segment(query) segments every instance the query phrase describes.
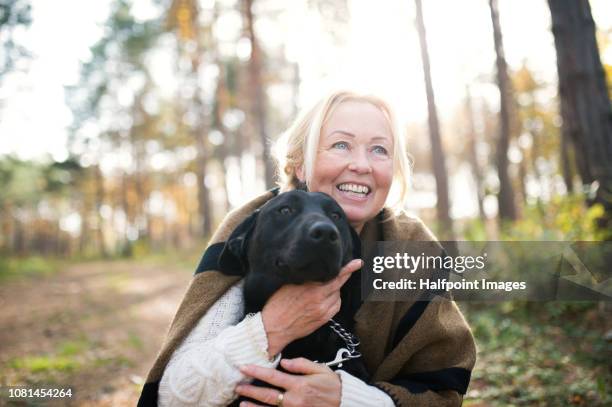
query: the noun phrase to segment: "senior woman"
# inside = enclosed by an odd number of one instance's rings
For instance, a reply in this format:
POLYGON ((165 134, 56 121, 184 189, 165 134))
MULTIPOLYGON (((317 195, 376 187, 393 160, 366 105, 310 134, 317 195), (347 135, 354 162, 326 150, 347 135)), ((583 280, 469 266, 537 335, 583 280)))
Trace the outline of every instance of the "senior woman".
MULTIPOLYGON (((352 329, 361 340, 360 352, 372 380, 368 384, 342 370, 333 371, 326 366, 306 359, 281 360, 283 348, 293 341, 307 335, 323 325, 340 310, 341 288, 363 264, 358 258, 344 266, 337 278, 326 284, 285 285, 270 298, 261 312, 245 317, 241 279, 202 266, 206 259, 242 220, 275 195, 271 190, 229 214, 214 235, 199 267, 208 271, 196 274, 171 325, 167 338, 147 379, 138 405, 183 406, 225 406, 241 395, 259 401, 258 405, 307 406, 448 406, 461 404, 475 360, 475 346, 470 330, 453 301, 365 302, 357 304, 352 329), (249 384, 251 379, 260 379, 271 387, 257 387, 249 384), (279 363, 285 371, 275 370, 279 363)), ((431 241, 436 239, 421 221, 386 206, 392 187, 397 198, 395 208, 400 209, 406 200, 409 168, 403 141, 390 108, 381 98, 337 91, 320 101, 301 115, 276 144, 282 175, 282 191, 300 188, 326 193, 336 200, 363 241, 402 240, 431 241)), ((357 282, 351 289, 360 290, 357 282)))

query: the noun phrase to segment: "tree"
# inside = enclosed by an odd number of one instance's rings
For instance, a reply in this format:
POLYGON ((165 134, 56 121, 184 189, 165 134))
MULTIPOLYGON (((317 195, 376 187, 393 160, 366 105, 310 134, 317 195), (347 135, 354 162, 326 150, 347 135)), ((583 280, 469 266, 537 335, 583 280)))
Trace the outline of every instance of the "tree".
POLYGON ((498 199, 500 220, 515 220, 517 216, 514 200, 514 194, 512 185, 508 170, 508 150, 510 139, 511 130, 510 123, 510 85, 508 77, 508 70, 504 52, 502 35, 500 25, 497 0, 489 0, 491 19, 493 28, 494 40, 496 55, 497 81, 500 93, 500 126, 496 152, 496 160, 499 183, 499 190, 498 199))
POLYGON ((572 143, 577 168, 583 184, 597 186, 596 196, 588 202, 602 204, 606 213, 599 226, 609 229, 612 225, 612 109, 608 93, 605 74, 600 57, 595 35, 595 26, 588 1, 562 0, 549 0, 557 58, 563 136, 572 143))
POLYGON ((59 255, 68 254, 67 235, 60 230, 60 220, 72 207, 74 188, 83 179, 84 169, 72 158, 62 162, 45 163, 20 160, 11 156, 0 157, 0 214, 0 252, 10 254, 51 253, 59 255))
POLYGON ((161 33, 160 20, 137 21, 131 13, 131 1, 119 0, 112 3, 111 12, 107 21, 107 33, 91 49, 92 58, 81 66, 81 77, 78 85, 67 89, 67 100, 73 111, 73 120, 69 142, 71 150, 93 158, 85 165, 90 168, 88 180, 81 185, 81 213, 84 227, 81 239, 83 248, 93 239, 86 237, 90 225, 94 225, 100 254, 106 254, 103 233, 100 229, 103 224, 100 212, 101 206, 112 191, 105 188, 105 183, 99 165, 105 151, 112 150, 114 154, 123 153, 132 157, 131 163, 121 166, 123 183, 134 188, 117 188, 121 210, 126 217, 124 239, 125 253, 129 252, 129 239, 126 233, 130 230, 137 230, 136 238, 146 237, 148 225, 145 203, 150 192, 146 167, 146 143, 159 134, 157 119, 145 112, 144 99, 153 97, 152 82, 146 60, 147 54, 156 43, 161 33))
POLYGON ((248 89, 252 118, 260 138, 262 149, 262 160, 264 164, 264 177, 267 189, 274 187, 274 168, 270 152, 270 142, 268 138, 267 120, 267 99, 263 79, 263 53, 254 26, 254 18, 253 10, 254 0, 244 0, 243 5, 243 16, 246 32, 250 42, 251 50, 248 67, 249 79, 249 89, 248 89))
POLYGON ((15 42, 13 36, 15 28, 19 26, 28 26, 32 23, 31 14, 31 6, 28 1, 20 0, 0 0, 0 42, 2 45, 4 56, 0 58, 0 80, 6 74, 14 69, 17 60, 25 56, 29 56, 29 52, 22 46, 15 42))
POLYGON ((478 142, 477 138, 476 127, 474 123, 474 114, 472 106, 472 99, 469 86, 466 85, 465 108, 465 112, 467 123, 468 154, 468 159, 475 182, 477 193, 477 200, 480 219, 485 223, 487 219, 484 209, 484 183, 482 171, 478 160, 477 147, 478 142))
POLYGON ((439 221, 442 227, 442 236, 452 240, 453 234, 453 229, 452 220, 450 216, 450 201, 448 189, 448 178, 444 154, 441 139, 432 81, 425 26, 423 17, 422 4, 421 0, 415 0, 416 8, 416 24, 419 37, 421 54, 428 106, 428 118, 429 130, 432 152, 432 162, 434 174, 436 180, 437 202, 437 213, 439 221))
POLYGON ((198 2, 194 0, 173 0, 169 13, 169 18, 178 30, 177 35, 179 42, 179 59, 183 57, 189 59, 189 71, 185 73, 185 84, 193 90, 193 97, 186 108, 186 113, 191 112, 196 119, 196 123, 191 129, 197 152, 196 159, 199 209, 203 236, 209 236, 212 232, 212 204, 209 190, 205 184, 207 172, 207 167, 210 157, 210 148, 207 139, 210 119, 206 109, 200 75, 204 64, 204 56, 206 49, 198 21, 200 11, 198 2))
MULTIPOLYGON (((20 69, 19 62, 27 59, 31 56, 27 49, 14 40, 14 32, 17 27, 26 27, 30 25, 32 21, 31 16, 31 6, 28 0, 0 0, 0 87, 5 76, 9 73, 20 69)), ((0 109, 2 106, 2 101, 0 98, 0 109)))
POLYGON ((539 187, 539 191, 533 187, 529 190, 545 200, 554 194, 554 190, 558 184, 549 181, 553 171, 561 171, 565 184, 565 190, 571 193, 573 186, 573 168, 568 165, 570 161, 562 157, 563 151, 569 152, 561 146, 562 141, 558 136, 558 129, 555 123, 555 119, 558 115, 555 99, 538 97, 542 91, 547 91, 548 84, 536 78, 525 61, 522 66, 512 74, 512 80, 514 93, 518 102, 518 115, 522 130, 517 142, 524 158, 521 162, 527 174, 539 187))

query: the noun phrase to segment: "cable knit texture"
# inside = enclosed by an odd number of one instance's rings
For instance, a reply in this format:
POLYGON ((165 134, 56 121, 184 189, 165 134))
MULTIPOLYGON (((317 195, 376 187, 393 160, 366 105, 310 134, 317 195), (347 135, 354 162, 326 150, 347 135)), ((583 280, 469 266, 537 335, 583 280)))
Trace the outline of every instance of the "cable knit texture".
MULTIPOLYGON (((160 381, 158 406, 163 407, 194 406, 225 406, 235 399, 234 389, 238 383, 246 379, 236 367, 241 365, 250 364, 276 368, 280 359, 280 354, 273 362, 269 361, 267 350, 268 344, 260 312, 250 316, 239 322, 244 313, 243 280, 231 287, 209 310, 201 319, 184 341, 173 354, 160 381)), ((393 402, 388 395, 345 372, 339 371, 342 381, 342 407, 371 406, 393 406, 393 402)))
POLYGON ((338 370, 337 372, 340 376, 342 384, 342 397, 340 407, 394 407, 395 405, 389 395, 374 386, 370 386, 361 380, 342 370, 338 370))
POLYGON ((243 283, 241 282, 229 289, 210 309, 198 323, 182 344, 177 348, 164 372, 159 389, 159 405, 172 407, 177 406, 224 406, 235 399, 234 387, 245 378, 236 367, 245 364, 255 364, 268 367, 276 367, 280 358, 270 363, 267 356, 267 340, 260 313, 239 322, 244 313, 242 290, 243 283))

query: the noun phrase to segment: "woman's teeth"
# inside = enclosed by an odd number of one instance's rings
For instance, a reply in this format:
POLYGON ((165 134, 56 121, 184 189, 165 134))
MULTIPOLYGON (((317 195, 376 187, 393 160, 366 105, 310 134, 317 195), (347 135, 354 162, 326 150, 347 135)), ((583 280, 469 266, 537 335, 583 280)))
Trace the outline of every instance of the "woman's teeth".
POLYGON ((341 184, 337 186, 338 189, 342 191, 346 191, 361 194, 366 195, 370 192, 370 188, 366 186, 356 184, 348 183, 344 183, 346 184, 341 184))

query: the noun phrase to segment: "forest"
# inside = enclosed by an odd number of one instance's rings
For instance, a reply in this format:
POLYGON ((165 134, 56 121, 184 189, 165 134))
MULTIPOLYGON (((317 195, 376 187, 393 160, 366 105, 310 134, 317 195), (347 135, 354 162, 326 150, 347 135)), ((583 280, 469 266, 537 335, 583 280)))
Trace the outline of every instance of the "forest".
MULTIPOLYGON (((52 384, 75 387, 74 405, 134 405, 146 373, 209 238, 226 213, 278 183, 271 146, 304 106, 330 88, 349 87, 388 98, 397 109, 413 166, 408 213, 419 216, 442 241, 572 241, 607 242, 612 240, 612 6, 605 0, 469 0, 461 14, 451 0, 358 2, 343 0, 108 0, 92 40, 76 63, 74 79, 61 84, 61 106, 19 102, 19 92, 30 92, 44 55, 65 58, 50 32, 44 53, 27 40, 44 16, 45 1, 0 0, 0 341, 0 386, 52 384), (69 116, 58 137, 54 132, 48 111, 69 116), (25 112, 27 127, 16 126, 19 108, 25 112)), ((612 404, 612 306, 607 301, 507 301, 490 303, 459 302, 478 344, 478 360, 464 404, 468 406, 545 405, 603 406, 612 404)), ((86 34, 70 28, 76 13, 53 26, 70 41, 86 34)), ((41 77, 57 82, 60 75, 50 67, 41 77)), ((77 5, 67 2, 63 13, 77 5)), ((2 391, 0 403, 10 402, 2 391)))

